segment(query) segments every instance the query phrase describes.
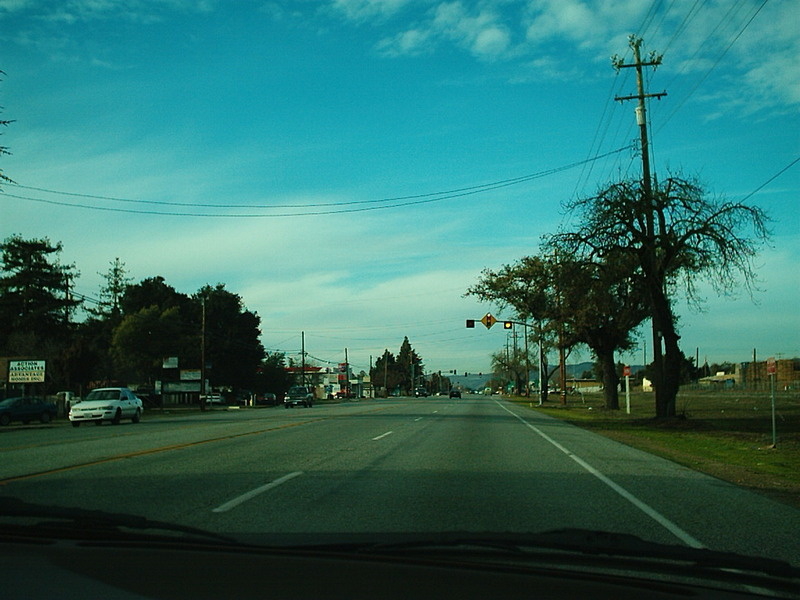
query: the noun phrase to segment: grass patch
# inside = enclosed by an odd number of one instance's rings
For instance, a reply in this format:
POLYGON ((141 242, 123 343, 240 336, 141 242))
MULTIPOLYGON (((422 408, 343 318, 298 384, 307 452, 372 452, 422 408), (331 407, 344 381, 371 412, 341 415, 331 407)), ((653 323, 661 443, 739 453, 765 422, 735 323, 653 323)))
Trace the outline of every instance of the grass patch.
MULTIPOLYGON (((595 394, 569 398, 566 406, 560 405, 557 400, 535 409, 629 445, 669 459, 694 469, 760 492, 800 509, 800 391, 783 391, 776 395, 777 446, 772 448, 771 402, 768 392, 731 391, 680 391, 677 402, 678 418, 665 420, 654 419, 654 395, 641 393, 631 395, 632 415, 626 414, 624 395, 620 398, 622 409, 618 411, 605 410, 602 395, 595 394)), ((529 405, 529 399, 520 398, 515 401, 529 405)))

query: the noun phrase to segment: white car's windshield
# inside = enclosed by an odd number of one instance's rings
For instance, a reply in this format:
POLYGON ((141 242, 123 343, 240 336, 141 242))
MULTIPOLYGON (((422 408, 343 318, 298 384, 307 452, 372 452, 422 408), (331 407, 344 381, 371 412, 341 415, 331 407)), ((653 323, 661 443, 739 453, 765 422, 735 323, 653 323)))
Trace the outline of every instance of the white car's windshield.
POLYGON ((799 4, 789 1, 691 2, 576 0, 410 0, 49 2, 0 2, 0 398, 33 398, 24 408, 0 401, 0 496, 42 509, 68 508, 131 515, 257 543, 429 540, 459 534, 517 541, 545 531, 615 534, 680 548, 720 551, 800 565, 800 290, 799 4))
POLYGON ((87 395, 85 399, 86 401, 101 400, 119 400, 121 397, 119 390, 96 390, 91 392, 87 395))

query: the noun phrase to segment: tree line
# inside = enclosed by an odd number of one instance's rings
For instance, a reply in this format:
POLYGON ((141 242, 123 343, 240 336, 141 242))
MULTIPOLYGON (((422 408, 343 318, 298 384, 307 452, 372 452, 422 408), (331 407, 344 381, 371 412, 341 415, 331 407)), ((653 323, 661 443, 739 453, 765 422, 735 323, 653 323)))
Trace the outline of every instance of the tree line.
POLYGON ((102 384, 134 382, 149 388, 165 376, 163 358, 177 357, 180 368, 203 370, 211 386, 238 390, 282 392, 291 384, 283 353, 267 354, 260 341, 260 316, 246 308, 241 297, 221 284, 204 286, 191 295, 179 292, 160 276, 150 277, 133 284, 121 259, 112 260, 96 301, 71 292, 79 274, 74 265, 62 264, 59 259, 63 246, 48 239, 28 239, 15 235, 4 240, 0 247, 0 356, 33 357, 47 360, 47 388, 79 390, 102 384), (86 318, 78 322, 75 314, 80 307, 86 310, 86 318))
POLYGON ((424 388, 427 393, 435 393, 441 391, 450 391, 450 379, 437 372, 426 374, 424 363, 421 356, 414 350, 406 335, 396 355, 392 353, 387 349, 376 361, 370 372, 370 378, 374 387, 387 395, 394 392, 411 396, 417 388, 424 388))

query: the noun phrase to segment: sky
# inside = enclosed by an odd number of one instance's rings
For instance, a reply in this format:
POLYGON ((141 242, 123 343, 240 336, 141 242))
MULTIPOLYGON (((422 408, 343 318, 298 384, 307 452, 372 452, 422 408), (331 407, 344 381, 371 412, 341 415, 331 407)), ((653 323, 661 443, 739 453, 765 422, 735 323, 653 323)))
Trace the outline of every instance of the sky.
MULTIPOLYGON (((466 329, 465 319, 514 317, 464 293, 482 274, 538 252, 542 236, 575 224, 564 203, 593 194, 609 182, 642 175, 633 103, 614 100, 637 92, 633 68, 613 69, 612 54, 630 63, 629 35, 641 35, 645 57, 652 51, 664 57, 657 69, 644 69, 647 92, 668 94, 648 103, 653 169, 657 178, 677 174, 699 178, 710 197, 743 200, 769 212, 773 237, 755 259, 760 291, 720 297, 709 287, 701 311, 676 298, 683 352, 708 363, 800 355, 800 210, 800 4, 794 0, 455 0, 224 1, 220 0, 0 0, 0 105, 9 124, 0 141, 12 154, 0 156, 0 170, 15 183, 0 186, 0 240, 13 235, 62 242, 61 261, 78 269, 75 292, 96 299, 112 261, 119 257, 133 282, 158 275, 183 294, 221 283, 261 317, 264 348, 296 357, 302 346, 321 365, 348 360, 364 370, 386 349, 396 353, 406 335, 430 371, 488 372, 491 354, 511 343, 502 327, 466 329)), ((645 326, 637 350, 621 359, 634 364, 651 359, 645 326)), ((591 358, 585 351, 573 354, 574 362, 591 358)))

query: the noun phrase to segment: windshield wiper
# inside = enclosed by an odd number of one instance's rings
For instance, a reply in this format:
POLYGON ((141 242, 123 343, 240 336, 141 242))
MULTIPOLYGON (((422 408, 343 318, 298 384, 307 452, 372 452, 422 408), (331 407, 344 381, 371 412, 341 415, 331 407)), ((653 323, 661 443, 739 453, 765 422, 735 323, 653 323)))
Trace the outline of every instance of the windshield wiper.
MULTIPOLYGON (((398 554, 426 552, 478 551, 483 553, 490 551, 506 555, 525 557, 543 551, 559 551, 592 556, 621 557, 636 559, 672 561, 690 565, 694 568, 720 570, 734 570, 752 573, 761 573, 774 577, 800 579, 800 570, 783 560, 743 555, 736 553, 647 541, 635 535, 577 528, 566 528, 534 533, 488 533, 484 534, 451 532, 413 538, 406 534, 396 541, 375 543, 351 544, 349 548, 339 544, 338 549, 379 554, 398 554)), ((330 544, 327 548, 333 550, 337 548, 337 544, 330 544)), ((323 549, 324 545, 315 548, 323 549)))
POLYGON ((0 496, 0 518, 8 518, 43 519, 23 526, 26 532, 36 531, 42 535, 54 535, 80 532, 80 537, 86 537, 106 539, 108 534, 121 535, 126 529, 142 532, 147 530, 173 532, 187 534, 195 538, 202 538, 234 544, 239 543, 232 538, 194 527, 150 519, 141 516, 122 513, 112 513, 104 511, 79 508, 41 505, 25 502, 14 497, 0 496))

